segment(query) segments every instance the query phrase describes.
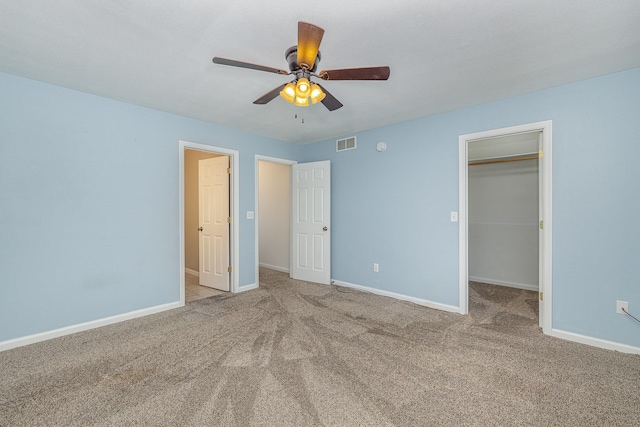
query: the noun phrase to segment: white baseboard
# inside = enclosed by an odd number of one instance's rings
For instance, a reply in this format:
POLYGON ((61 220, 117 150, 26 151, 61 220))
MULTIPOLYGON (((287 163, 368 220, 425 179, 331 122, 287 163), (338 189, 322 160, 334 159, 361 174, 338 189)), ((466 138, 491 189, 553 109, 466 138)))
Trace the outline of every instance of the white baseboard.
POLYGON ((633 346, 614 342, 601 339, 555 329, 552 329, 550 335, 554 337, 570 341, 588 345, 605 349, 618 351, 623 353, 640 354, 640 347, 633 346))
POLYGON ((178 302, 151 307, 105 318, 69 326, 45 332, 17 338, 0 342, 0 351, 3 351, 59 337, 76 333, 132 319, 145 316, 156 313, 181 307, 185 305, 178 302))
POLYGON ((458 307, 434 302, 405 295, 383 290, 350 283, 337 280, 332 280, 331 283, 336 285, 355 289, 400 300, 412 302, 419 305, 448 312, 460 313, 460 308, 458 307))
POLYGON ((191 275, 193 275, 197 277, 199 277, 199 271, 194 270, 187 268, 185 268, 185 272, 191 275))
POLYGON ((254 284, 239 286, 237 290, 237 293, 245 292, 250 290, 257 289, 258 287, 258 285, 254 283, 254 284))
POLYGON ((496 280, 487 278, 475 277, 469 276, 469 281, 484 283, 501 286, 534 291, 538 292, 538 286, 536 285, 521 283, 505 281, 496 280))
POLYGON ((290 273, 290 269, 288 268, 281 267, 263 263, 260 263, 259 266, 265 268, 266 268, 277 271, 286 273, 290 273))

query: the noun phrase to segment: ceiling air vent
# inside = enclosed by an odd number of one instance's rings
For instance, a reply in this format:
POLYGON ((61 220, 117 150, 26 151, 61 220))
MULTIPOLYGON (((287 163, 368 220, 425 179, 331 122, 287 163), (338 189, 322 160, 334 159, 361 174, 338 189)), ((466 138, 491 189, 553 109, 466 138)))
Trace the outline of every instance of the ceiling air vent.
POLYGON ((356 141, 356 137, 354 136, 355 137, 344 138, 346 139, 341 139, 336 141, 336 151, 340 152, 341 151, 349 150, 354 149, 357 147, 356 141))

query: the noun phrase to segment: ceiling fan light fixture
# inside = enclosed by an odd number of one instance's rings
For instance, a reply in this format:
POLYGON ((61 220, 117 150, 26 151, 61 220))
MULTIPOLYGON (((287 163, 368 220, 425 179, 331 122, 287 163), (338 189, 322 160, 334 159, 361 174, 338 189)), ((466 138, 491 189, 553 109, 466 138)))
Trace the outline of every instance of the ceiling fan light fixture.
POLYGON ((308 79, 303 77, 299 79, 297 83, 295 93, 296 91, 296 97, 299 98, 305 98, 305 99, 310 96, 311 90, 310 83, 308 79))
POLYGON ((290 103, 293 103, 295 98, 296 92, 296 86, 292 83, 288 83, 280 92, 280 96, 285 100, 290 103))
POLYGON ((311 89, 310 97, 312 104, 315 104, 322 101, 326 96, 326 95, 322 90, 319 85, 315 84, 312 84, 311 89))

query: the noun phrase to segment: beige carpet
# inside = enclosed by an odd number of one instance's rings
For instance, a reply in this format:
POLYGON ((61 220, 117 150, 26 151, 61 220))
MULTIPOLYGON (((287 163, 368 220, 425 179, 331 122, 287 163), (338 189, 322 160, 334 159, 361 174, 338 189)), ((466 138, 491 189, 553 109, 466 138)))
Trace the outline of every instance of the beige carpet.
POLYGON ((640 357, 594 348, 543 336, 537 328, 535 293, 477 284, 471 285, 471 315, 463 316, 432 310, 409 303, 342 288, 292 281, 283 273, 261 269, 259 289, 238 295, 226 294, 193 302, 179 309, 0 353, 0 426, 227 426, 395 426, 640 426, 640 357))

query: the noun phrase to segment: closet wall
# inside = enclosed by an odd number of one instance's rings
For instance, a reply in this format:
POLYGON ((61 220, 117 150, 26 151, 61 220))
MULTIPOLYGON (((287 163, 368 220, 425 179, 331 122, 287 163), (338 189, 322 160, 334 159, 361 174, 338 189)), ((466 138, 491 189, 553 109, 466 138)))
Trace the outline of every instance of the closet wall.
POLYGON ((259 161, 259 201, 258 205, 259 235, 259 265, 265 267, 284 272, 289 272, 290 266, 290 166, 288 165, 263 161, 259 161))
POLYGON ((469 144, 470 165, 468 171, 469 280, 538 291, 538 160, 528 160, 495 162, 496 158, 508 158, 520 154, 537 152, 538 133, 513 137, 506 137, 469 144), (473 165, 473 160, 484 159, 481 164, 473 165))

